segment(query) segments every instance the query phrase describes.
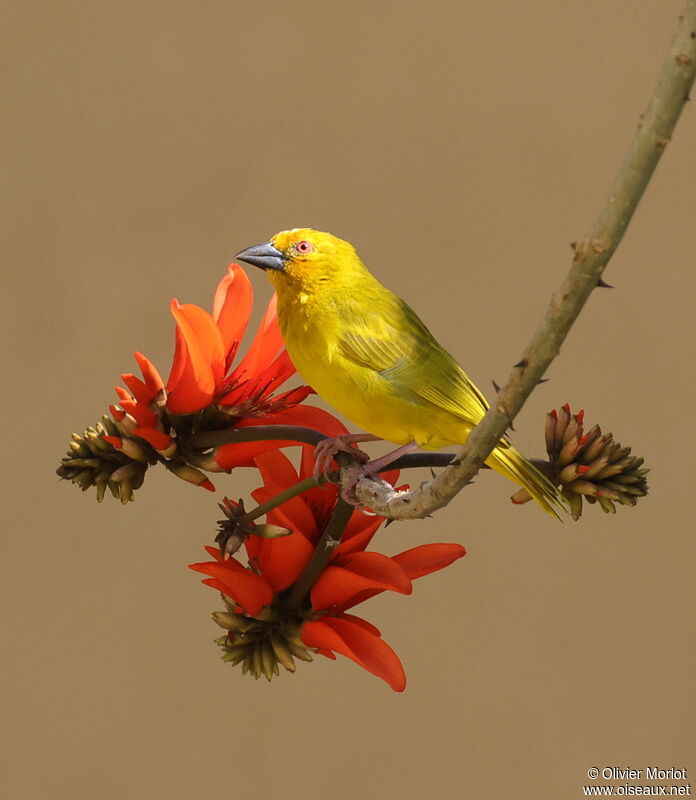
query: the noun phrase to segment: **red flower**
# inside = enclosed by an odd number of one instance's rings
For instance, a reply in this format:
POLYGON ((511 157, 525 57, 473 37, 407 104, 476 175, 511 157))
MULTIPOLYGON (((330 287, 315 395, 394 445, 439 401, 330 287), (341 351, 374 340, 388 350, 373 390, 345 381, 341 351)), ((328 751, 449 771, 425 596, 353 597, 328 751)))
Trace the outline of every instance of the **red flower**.
MULTIPOLYGON (((121 376, 129 391, 116 386, 120 404, 110 406, 111 415, 125 438, 109 437, 110 444, 121 451, 131 436, 144 440, 161 456, 169 460, 177 452, 187 433, 264 424, 285 424, 309 427, 335 437, 346 432, 345 426, 322 409, 298 406, 313 390, 306 385, 278 394, 273 393, 296 372, 284 347, 277 322, 275 296, 271 299, 257 333, 247 353, 234 365, 240 342, 246 330, 252 307, 252 286, 244 270, 232 263, 216 289, 212 315, 198 306, 172 301, 171 308, 176 324, 175 354, 166 386, 156 367, 141 353, 134 353, 143 377, 125 373, 121 376)), ((177 456, 167 467, 185 479, 208 488, 215 488, 196 467, 214 471, 229 470, 236 466, 252 466, 255 454, 296 443, 278 440, 223 445, 206 457, 183 460, 177 456)))
MULTIPOLYGON (((250 661, 253 669, 254 659, 263 664, 265 641, 272 642, 274 649, 282 637, 298 658, 304 646, 331 658, 341 653, 384 680, 397 692, 405 689, 405 675, 397 655, 382 639, 378 628, 347 611, 360 603, 386 590, 411 594, 412 580, 443 568, 465 554, 464 548, 456 544, 429 544, 414 548, 393 557, 365 550, 384 518, 366 516, 358 510, 353 511, 340 542, 301 606, 287 607, 293 587, 304 571, 323 533, 337 500, 337 488, 331 485, 311 490, 284 503, 267 514, 268 523, 293 530, 290 535, 272 540, 250 535, 245 541, 249 567, 234 559, 223 560, 216 548, 205 548, 216 560, 190 565, 193 569, 209 576, 204 583, 222 592, 234 614, 218 615, 232 628, 223 645, 250 661), (238 631, 240 618, 251 624, 251 650, 245 650, 238 631)), ((264 502, 312 472, 312 456, 310 448, 303 448, 302 464, 298 473, 287 458, 277 450, 257 456, 256 461, 264 479, 264 486, 251 493, 258 502, 264 502)), ((398 472, 382 476, 393 482, 398 478, 398 472)))

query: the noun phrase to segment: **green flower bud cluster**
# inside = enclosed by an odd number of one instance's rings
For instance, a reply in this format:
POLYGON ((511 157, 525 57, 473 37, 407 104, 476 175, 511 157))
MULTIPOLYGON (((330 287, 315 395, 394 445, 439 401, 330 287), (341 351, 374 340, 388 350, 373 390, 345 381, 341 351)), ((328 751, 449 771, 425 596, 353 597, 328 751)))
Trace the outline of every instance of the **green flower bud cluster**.
POLYGON ((95 485, 97 502, 102 502, 107 490, 124 504, 134 499, 134 492, 142 486, 146 472, 150 464, 155 463, 156 455, 146 443, 127 440, 133 444, 132 448, 117 449, 109 442, 105 440, 104 436, 120 436, 121 432, 109 416, 105 415, 96 425, 88 427, 82 434, 73 433, 67 454, 57 472, 58 476, 80 486, 83 492, 95 485))
MULTIPOLYGON (((101 420, 81 434, 73 434, 68 452, 57 472, 58 476, 79 485, 83 492, 96 485, 98 502, 102 501, 108 488, 114 496, 124 504, 134 499, 134 492, 142 486, 146 470, 152 465, 161 462, 170 473, 191 484, 214 492, 214 487, 203 471, 189 462, 193 458, 190 453, 181 451, 172 439, 164 450, 156 450, 141 436, 137 435, 135 421, 124 413, 122 420, 104 415, 101 420)), ((220 468, 214 464, 207 469, 220 468)))
POLYGON ((250 674, 256 679, 264 676, 269 682, 274 675, 278 677, 280 665, 288 672, 294 672, 296 668, 295 659, 311 662, 313 658, 309 649, 301 642, 300 633, 304 620, 295 612, 284 612, 281 608, 265 607, 255 618, 237 613, 235 603, 222 594, 227 610, 213 613, 213 620, 229 633, 215 640, 216 644, 222 648, 222 660, 234 665, 241 664, 243 674, 250 674))

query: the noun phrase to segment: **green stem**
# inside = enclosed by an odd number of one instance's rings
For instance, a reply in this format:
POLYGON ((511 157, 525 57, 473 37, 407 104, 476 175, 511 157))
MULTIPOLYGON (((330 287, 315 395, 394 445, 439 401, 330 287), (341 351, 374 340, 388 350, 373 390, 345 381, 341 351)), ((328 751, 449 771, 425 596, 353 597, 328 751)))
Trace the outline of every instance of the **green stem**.
POLYGON ((260 517, 283 503, 304 492, 330 481, 331 477, 337 478, 337 473, 333 473, 332 475, 315 477, 311 476, 300 481, 283 491, 246 513, 242 519, 243 522, 250 522, 260 517))
POLYGON ((350 505, 339 496, 337 504, 329 521, 309 561, 298 579, 290 590, 285 605, 288 609, 298 608, 324 569, 334 551, 339 544, 346 526, 355 508, 350 505))

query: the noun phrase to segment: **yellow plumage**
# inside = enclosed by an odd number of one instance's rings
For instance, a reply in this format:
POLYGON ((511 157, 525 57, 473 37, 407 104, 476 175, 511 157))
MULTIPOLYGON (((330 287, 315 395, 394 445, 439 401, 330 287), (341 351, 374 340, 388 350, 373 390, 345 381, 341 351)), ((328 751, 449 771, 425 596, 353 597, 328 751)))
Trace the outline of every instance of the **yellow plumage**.
MULTIPOLYGON (((278 320, 291 359, 303 377, 329 404, 369 433, 402 446, 414 440, 422 448, 435 449, 465 442, 472 428, 482 419, 489 405, 483 395, 449 353, 442 348, 416 314, 404 301, 378 282, 361 261, 352 245, 330 234, 307 229, 296 229, 279 233, 268 243, 239 253, 239 258, 264 267, 278 295, 278 320)), ((547 511, 555 515, 553 506, 560 504, 555 486, 504 438, 485 463, 522 487, 547 511)))

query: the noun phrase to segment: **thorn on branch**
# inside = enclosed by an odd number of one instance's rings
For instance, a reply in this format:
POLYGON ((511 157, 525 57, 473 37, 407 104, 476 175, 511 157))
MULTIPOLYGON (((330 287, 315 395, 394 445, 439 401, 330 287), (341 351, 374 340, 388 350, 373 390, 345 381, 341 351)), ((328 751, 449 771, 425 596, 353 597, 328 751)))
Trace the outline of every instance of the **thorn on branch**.
POLYGON ((588 243, 586 239, 580 242, 576 242, 574 248, 575 253, 573 261, 576 262, 581 261, 587 255, 588 251, 588 243))
POLYGON ((525 368, 527 367, 529 363, 527 358, 523 358, 523 359, 514 365, 514 368, 525 368))
POLYGON ((598 281, 596 286, 599 288, 614 288, 614 286, 606 282, 600 277, 598 281))
POLYGON ((501 388, 494 379, 491 379, 491 382, 494 389, 496 393, 499 393, 501 389, 501 388))

